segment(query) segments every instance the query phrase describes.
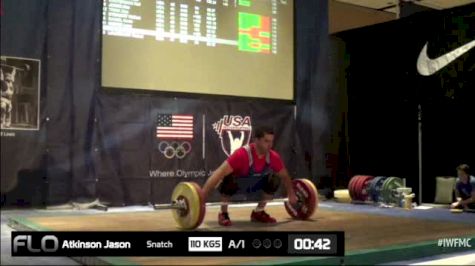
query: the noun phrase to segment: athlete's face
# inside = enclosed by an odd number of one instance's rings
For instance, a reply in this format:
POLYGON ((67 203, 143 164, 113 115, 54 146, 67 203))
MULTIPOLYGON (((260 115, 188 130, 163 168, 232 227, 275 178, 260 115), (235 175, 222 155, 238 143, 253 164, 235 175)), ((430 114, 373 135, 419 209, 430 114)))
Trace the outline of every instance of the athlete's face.
POLYGON ((460 179, 465 182, 465 180, 468 180, 468 175, 465 171, 461 170, 457 170, 457 174, 460 179))
POLYGON ((260 138, 257 138, 255 142, 256 144, 257 150, 262 154, 266 153, 273 147, 274 135, 272 134, 264 134, 264 136, 260 138))

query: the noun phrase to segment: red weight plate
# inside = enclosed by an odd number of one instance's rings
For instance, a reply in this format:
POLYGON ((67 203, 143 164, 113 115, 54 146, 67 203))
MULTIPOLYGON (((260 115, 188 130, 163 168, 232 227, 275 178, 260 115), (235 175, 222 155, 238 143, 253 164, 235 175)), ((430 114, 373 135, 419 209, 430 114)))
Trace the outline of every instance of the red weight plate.
POLYGON ((296 219, 300 219, 304 220, 309 218, 313 214, 318 203, 316 188, 305 181, 301 179, 294 179, 292 182, 294 190, 300 202, 292 206, 287 200, 284 204, 286 209, 290 216, 296 219))
POLYGON ((357 178, 353 184, 353 188, 354 200, 358 201, 360 200, 359 189, 359 183, 363 180, 361 179, 365 177, 362 175, 358 175, 357 178))
POLYGON ((312 216, 316 209, 318 209, 319 199, 318 191, 316 187, 313 183, 313 182, 307 179, 300 179, 306 183, 314 194, 315 199, 314 204, 309 204, 308 209, 309 209, 309 213, 307 218, 312 216))
POLYGON ((368 192, 367 190, 369 185, 371 181, 374 177, 372 176, 366 176, 364 179, 360 192, 361 199, 362 201, 366 201, 368 198, 368 192))
POLYGON ((355 200, 354 188, 354 184, 356 180, 357 180, 359 176, 353 176, 350 181, 349 184, 348 188, 351 200, 355 200))

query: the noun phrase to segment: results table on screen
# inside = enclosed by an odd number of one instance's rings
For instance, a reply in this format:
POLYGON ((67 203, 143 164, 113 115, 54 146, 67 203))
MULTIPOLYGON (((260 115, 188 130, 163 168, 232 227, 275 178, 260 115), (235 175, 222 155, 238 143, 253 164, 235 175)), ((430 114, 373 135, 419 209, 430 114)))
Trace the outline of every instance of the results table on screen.
POLYGON ((268 54, 276 54, 278 50, 278 27, 279 5, 287 5, 287 0, 191 0, 185 1, 181 0, 104 0, 103 11, 103 35, 140 39, 152 38, 160 42, 172 42, 184 44, 203 45, 210 47, 221 45, 235 46, 238 51, 245 52, 268 54))

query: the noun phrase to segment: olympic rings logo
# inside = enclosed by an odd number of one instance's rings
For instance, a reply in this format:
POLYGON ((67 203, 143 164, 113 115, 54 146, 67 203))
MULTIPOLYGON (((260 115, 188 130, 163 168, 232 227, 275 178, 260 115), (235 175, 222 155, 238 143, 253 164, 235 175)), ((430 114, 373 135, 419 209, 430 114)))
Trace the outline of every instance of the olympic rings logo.
POLYGON ((189 142, 185 141, 180 143, 175 141, 169 143, 169 142, 165 141, 161 141, 158 145, 158 149, 167 159, 171 159, 175 157, 179 159, 183 159, 191 150, 191 145, 189 142))

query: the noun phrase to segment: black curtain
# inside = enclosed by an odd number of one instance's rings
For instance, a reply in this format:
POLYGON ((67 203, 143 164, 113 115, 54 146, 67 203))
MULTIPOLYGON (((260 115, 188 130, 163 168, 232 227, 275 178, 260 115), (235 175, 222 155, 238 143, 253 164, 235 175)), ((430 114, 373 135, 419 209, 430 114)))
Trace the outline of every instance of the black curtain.
POLYGON ((14 1, 2 1, 3 9, 1 20, 1 56, 40 60, 41 64, 39 75, 40 82, 39 115, 39 130, 20 130, 2 129, 1 147, 2 163, 2 191, 3 199, 10 203, 29 204, 53 204, 65 202, 74 197, 95 197, 93 166, 90 159, 90 140, 87 136, 91 134, 93 128, 94 96, 97 91, 100 65, 100 35, 101 1, 90 0, 82 1, 43 0, 35 1, 22 0, 14 1))
POLYGON ((303 145, 303 159, 306 163, 306 171, 319 184, 326 187, 345 186, 345 182, 349 179, 348 168, 348 155, 345 148, 347 144, 346 119, 347 105, 345 69, 348 63, 348 59, 345 52, 345 44, 339 37, 329 35, 328 26, 328 1, 310 1, 298 0, 294 2, 296 7, 295 36, 296 45, 295 64, 295 77, 298 135, 303 145))
POLYGON ((473 133, 468 129, 473 120, 473 109, 475 80, 475 53, 473 49, 465 53, 445 67, 430 76, 424 76, 418 73, 416 63, 423 47, 427 42, 429 58, 434 59, 475 40, 475 4, 449 10, 422 12, 399 20, 338 34, 346 43, 350 60, 348 68, 349 126, 351 166, 354 173, 389 176, 399 176, 407 179, 407 183, 418 195, 419 191, 418 172, 419 167, 418 148, 418 106, 421 105, 422 140, 423 202, 434 202, 435 176, 456 176, 455 167, 461 163, 475 164, 475 158, 469 147, 475 147, 473 133))

